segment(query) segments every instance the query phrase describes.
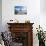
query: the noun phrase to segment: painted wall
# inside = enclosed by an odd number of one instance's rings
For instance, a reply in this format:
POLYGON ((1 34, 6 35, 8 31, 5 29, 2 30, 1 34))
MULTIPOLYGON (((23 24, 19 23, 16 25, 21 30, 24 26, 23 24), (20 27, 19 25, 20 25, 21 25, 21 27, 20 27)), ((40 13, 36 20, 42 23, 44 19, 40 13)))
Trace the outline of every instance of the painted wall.
POLYGON ((0 31, 3 31, 1 30, 2 28, 2 0, 0 0, 0 31))
POLYGON ((46 18, 46 0, 40 0, 40 23, 44 30, 45 32, 46 30, 46 20, 45 22, 46 18))
POLYGON ((40 4, 40 0, 15 0, 17 1, 13 0, 2 0, 2 24, 3 28, 2 31, 7 31, 8 29, 7 21, 8 22, 10 22, 8 21, 12 19, 15 20, 16 19, 20 21, 18 22, 25 22, 25 20, 30 20, 31 23, 34 23, 33 28, 33 44, 34 46, 38 46, 38 40, 36 36, 36 26, 37 28, 40 23, 44 30, 46 29, 45 26, 46 28, 46 22, 43 20, 46 20, 46 15, 45 15, 41 13, 39 12, 41 12, 40 7, 41 9, 40 4), (27 6, 27 15, 15 15, 14 12, 14 8, 16 5, 20 5, 18 4, 27 6))
POLYGON ((41 12, 45 14, 46 12, 46 0, 40 0, 40 6, 41 12))
POLYGON ((20 1, 16 0, 18 1, 12 0, 3 0, 2 3, 2 22, 4 27, 5 25, 4 29, 7 30, 5 27, 7 26, 5 26, 7 22, 11 19, 16 19, 20 21, 18 22, 24 22, 26 20, 30 20, 30 21, 35 23, 39 23, 39 18, 40 20, 39 16, 40 12, 40 0, 39 1, 37 0, 33 1, 35 0, 18 0, 20 1), (14 14, 14 9, 15 5, 20 5, 18 4, 27 6, 27 15, 19 15, 19 16, 14 14), (37 22, 37 20, 38 20, 38 21, 37 22))

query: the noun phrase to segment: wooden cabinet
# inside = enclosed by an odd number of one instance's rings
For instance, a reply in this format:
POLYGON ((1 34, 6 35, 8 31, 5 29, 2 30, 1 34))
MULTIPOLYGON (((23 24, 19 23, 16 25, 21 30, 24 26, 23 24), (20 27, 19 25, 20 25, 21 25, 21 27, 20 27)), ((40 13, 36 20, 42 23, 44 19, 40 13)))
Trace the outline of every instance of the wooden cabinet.
POLYGON ((9 31, 11 31, 13 39, 13 41, 20 43, 24 44, 21 46, 33 46, 33 30, 31 29, 33 29, 32 25, 34 24, 32 23, 6 23, 9 25, 8 29, 9 27, 9 31))

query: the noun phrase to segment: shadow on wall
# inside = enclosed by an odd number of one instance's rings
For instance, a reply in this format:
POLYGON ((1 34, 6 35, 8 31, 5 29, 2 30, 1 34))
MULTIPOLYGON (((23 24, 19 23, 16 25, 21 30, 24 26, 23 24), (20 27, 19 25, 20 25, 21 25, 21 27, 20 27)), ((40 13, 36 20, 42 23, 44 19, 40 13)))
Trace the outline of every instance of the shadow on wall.
POLYGON ((2 17, 0 15, 0 33, 2 30, 2 17))

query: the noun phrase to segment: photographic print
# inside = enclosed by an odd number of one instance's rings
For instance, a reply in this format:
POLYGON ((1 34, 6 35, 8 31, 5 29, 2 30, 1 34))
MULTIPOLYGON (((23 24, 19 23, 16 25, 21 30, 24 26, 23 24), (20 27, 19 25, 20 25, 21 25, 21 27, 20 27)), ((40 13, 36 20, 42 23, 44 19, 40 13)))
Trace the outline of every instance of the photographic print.
POLYGON ((15 13, 16 15, 21 14, 19 15, 27 14, 27 8, 24 6, 15 6, 15 13))

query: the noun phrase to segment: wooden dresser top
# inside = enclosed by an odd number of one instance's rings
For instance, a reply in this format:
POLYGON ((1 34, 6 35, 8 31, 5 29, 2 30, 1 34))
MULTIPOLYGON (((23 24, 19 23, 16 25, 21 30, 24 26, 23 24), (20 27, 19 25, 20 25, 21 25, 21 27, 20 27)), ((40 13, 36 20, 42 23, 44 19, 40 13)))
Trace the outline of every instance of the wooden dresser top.
POLYGON ((14 24, 19 25, 31 24, 31 25, 35 23, 6 23, 9 25, 16 25, 14 24))

